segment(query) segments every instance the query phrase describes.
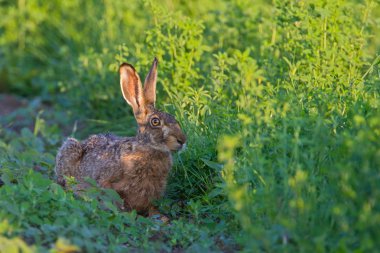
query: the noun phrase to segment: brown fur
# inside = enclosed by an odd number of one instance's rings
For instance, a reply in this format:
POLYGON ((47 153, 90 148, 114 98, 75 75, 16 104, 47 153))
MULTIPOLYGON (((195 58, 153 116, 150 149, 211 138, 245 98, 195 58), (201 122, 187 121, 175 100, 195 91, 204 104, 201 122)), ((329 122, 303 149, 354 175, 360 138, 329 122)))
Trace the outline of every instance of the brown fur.
POLYGON ((173 116, 154 109, 157 60, 155 60, 145 82, 143 91, 139 77, 132 66, 128 64, 122 64, 120 68, 121 85, 124 98, 132 107, 139 126, 137 137, 120 137, 109 134, 92 135, 87 139, 80 142, 72 138, 68 138, 59 150, 56 159, 56 170, 58 184, 65 185, 65 176, 72 176, 81 182, 87 177, 94 179, 101 187, 115 189, 124 201, 124 207, 129 210, 134 209, 141 213, 145 213, 153 210, 152 201, 158 199, 165 191, 167 176, 172 166, 172 157, 171 152, 180 150, 186 141, 186 137, 173 116), (157 118, 161 121, 159 126, 152 126, 151 118, 157 118))

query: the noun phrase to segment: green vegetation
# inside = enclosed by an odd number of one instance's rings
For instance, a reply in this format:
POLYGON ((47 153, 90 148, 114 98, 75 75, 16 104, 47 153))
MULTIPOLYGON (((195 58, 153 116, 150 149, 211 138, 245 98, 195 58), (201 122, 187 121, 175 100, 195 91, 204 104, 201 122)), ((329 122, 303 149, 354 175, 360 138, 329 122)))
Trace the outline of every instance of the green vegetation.
POLYGON ((320 0, 290 1, 230 0, 102 1, 19 0, 0 2, 0 91, 26 97, 25 107, 0 116, 0 173, 3 184, 0 188, 0 252, 109 252, 315 252, 374 252, 380 248, 380 7, 379 1, 320 0), (119 135, 132 135, 136 132, 134 119, 119 90, 117 68, 122 61, 131 62, 144 77, 154 56, 159 59, 158 107, 176 115, 188 137, 188 150, 177 155, 165 197, 157 203, 161 211, 172 219, 169 225, 131 213, 120 212, 113 204, 119 197, 112 191, 91 187, 80 197, 54 183, 54 159, 58 148, 67 135, 83 139, 90 134, 109 131, 119 135))

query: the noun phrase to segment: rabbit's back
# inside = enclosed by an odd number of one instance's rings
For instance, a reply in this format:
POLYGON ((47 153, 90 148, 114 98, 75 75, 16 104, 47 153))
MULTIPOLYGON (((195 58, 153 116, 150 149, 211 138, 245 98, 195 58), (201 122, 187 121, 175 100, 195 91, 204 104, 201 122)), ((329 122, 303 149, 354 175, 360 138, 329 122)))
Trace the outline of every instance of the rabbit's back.
POLYGON ((91 136, 80 143, 83 149, 83 155, 78 165, 76 178, 81 179, 88 177, 100 182, 107 178, 118 175, 122 173, 120 158, 122 151, 128 150, 132 150, 133 143, 135 138, 120 137, 110 134, 100 134, 91 136))
POLYGON ((128 147, 133 140, 133 138, 123 138, 109 134, 99 134, 97 135, 93 135, 83 141, 79 141, 73 138, 68 138, 63 144, 59 150, 56 159, 56 169, 57 179, 60 184, 65 185, 64 176, 72 176, 81 182, 86 176, 98 181, 110 174, 117 173, 120 169, 120 152, 121 146, 128 147))

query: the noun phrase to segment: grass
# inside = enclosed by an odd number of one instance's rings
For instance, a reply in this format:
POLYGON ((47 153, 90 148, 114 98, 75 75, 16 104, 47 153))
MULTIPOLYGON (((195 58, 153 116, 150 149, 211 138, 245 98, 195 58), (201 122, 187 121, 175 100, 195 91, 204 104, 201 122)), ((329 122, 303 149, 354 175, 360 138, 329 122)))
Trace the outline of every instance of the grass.
POLYGON ((0 173, 3 184, 0 188, 0 252, 9 252, 16 248, 23 252, 157 252, 377 252, 380 222, 380 183, 379 38, 378 33, 380 8, 378 1, 254 1, 163 1, 113 1, 43 2, 31 0, 0 3, 0 15, 4 18, 0 25, 0 91, 25 97, 20 108, 0 118, 0 173), (132 213, 121 212, 112 204, 117 197, 114 192, 98 188, 94 184, 81 198, 54 183, 54 156, 65 137, 72 136, 82 139, 93 133, 106 132, 129 136, 135 134, 135 124, 131 111, 122 98, 118 84, 117 67, 122 61, 129 61, 144 77, 154 56, 159 58, 158 107, 175 115, 188 135, 188 150, 176 155, 165 196, 157 204, 162 212, 172 219, 168 226, 132 213))

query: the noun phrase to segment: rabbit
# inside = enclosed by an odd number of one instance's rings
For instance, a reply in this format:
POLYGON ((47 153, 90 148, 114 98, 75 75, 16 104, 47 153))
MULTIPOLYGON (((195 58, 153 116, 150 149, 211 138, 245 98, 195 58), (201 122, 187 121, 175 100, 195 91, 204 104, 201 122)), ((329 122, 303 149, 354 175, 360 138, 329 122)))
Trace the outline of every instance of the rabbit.
POLYGON ((133 66, 127 63, 122 63, 119 69, 121 90, 124 98, 131 107, 138 125, 138 131, 136 137, 121 137, 110 134, 101 134, 93 135, 83 141, 79 141, 73 138, 68 138, 60 148, 57 154, 55 171, 57 183, 65 187, 65 176, 72 176, 80 183, 87 177, 94 179, 100 187, 114 189, 120 196, 123 201, 123 208, 127 210, 136 210, 139 214, 158 214, 151 201, 159 199, 165 190, 168 174, 172 166, 172 152, 178 151, 184 148, 186 144, 186 137, 175 117, 167 113, 155 109, 156 93, 157 69, 158 62, 155 57, 143 87, 138 74, 133 66))

